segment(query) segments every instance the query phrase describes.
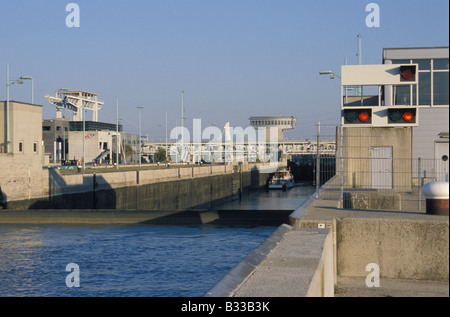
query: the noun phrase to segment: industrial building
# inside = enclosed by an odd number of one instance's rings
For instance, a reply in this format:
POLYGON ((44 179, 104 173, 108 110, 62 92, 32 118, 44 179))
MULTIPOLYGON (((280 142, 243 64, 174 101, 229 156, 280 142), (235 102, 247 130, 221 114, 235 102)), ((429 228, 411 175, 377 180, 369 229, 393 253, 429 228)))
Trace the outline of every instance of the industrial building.
POLYGON ((418 192, 423 184, 430 181, 441 180, 448 181, 449 129, 449 47, 427 47, 423 48, 387 48, 383 50, 383 65, 344 65, 341 70, 341 107, 342 133, 338 147, 342 161, 343 180, 346 188, 373 189, 384 189, 407 193, 418 192))

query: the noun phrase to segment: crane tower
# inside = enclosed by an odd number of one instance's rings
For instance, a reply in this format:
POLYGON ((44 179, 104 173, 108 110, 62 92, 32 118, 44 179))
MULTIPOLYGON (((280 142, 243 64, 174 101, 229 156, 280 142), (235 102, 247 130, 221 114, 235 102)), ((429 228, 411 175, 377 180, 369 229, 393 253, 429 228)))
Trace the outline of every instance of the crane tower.
POLYGON ((66 89, 61 89, 56 92, 55 96, 46 96, 50 104, 56 107, 56 118, 62 118, 61 112, 62 108, 71 110, 73 113, 73 121, 83 121, 83 117, 84 113, 81 109, 85 109, 93 111, 92 121, 98 122, 98 112, 101 108, 104 103, 98 100, 98 96, 97 94, 79 90, 80 91, 70 91, 66 89))

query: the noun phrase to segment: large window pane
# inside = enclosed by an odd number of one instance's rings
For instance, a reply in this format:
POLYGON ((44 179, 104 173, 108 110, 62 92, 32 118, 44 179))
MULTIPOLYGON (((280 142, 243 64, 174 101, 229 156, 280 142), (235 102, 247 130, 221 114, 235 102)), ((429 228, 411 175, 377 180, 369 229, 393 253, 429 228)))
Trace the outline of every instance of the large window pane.
POLYGON ((413 60, 413 63, 418 64, 419 71, 424 70, 431 70, 431 61, 430 59, 426 59, 424 60, 413 60))
POLYGON ((433 104, 436 105, 449 105, 449 72, 434 72, 433 75, 433 104))
POLYGON ((424 73, 419 73, 419 105, 431 105, 431 73, 426 72, 424 73))
POLYGON ((438 70, 448 70, 449 68, 449 59, 435 59, 433 62, 433 69, 438 70))
POLYGON ((397 105, 409 105, 411 104, 410 99, 410 86, 408 85, 398 85, 393 88, 395 89, 394 96, 394 104, 397 105))

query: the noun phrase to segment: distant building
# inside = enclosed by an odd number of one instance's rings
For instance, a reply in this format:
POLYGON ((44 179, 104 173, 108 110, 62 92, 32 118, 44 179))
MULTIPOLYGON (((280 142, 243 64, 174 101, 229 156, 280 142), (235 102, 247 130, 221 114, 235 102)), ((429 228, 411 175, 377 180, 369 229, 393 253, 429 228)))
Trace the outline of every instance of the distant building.
POLYGON ((49 162, 59 162, 62 160, 66 160, 68 152, 69 126, 69 120, 61 118, 51 119, 43 120, 42 125, 42 135, 45 147, 45 155, 49 157, 49 162))
MULTIPOLYGON (((83 152, 83 121, 72 121, 62 118, 55 118, 42 121, 42 132, 45 148, 45 154, 48 155, 50 163, 59 163, 66 160, 74 160, 82 162, 83 152)), ((86 121, 84 124, 84 148, 86 163, 111 163, 115 162, 115 154, 116 150, 115 141, 117 127, 119 131, 119 135, 123 134, 122 129, 122 125, 117 126, 114 124, 92 121, 86 121)), ((121 150, 119 146, 119 154, 121 150)))
MULTIPOLYGON (((119 138, 122 131, 122 126, 103 122, 89 121, 84 122, 84 132, 83 129, 83 122, 77 121, 69 121, 68 151, 67 156, 67 160, 76 160, 83 163, 83 152, 84 154, 84 163, 111 164, 115 161, 115 153, 116 151, 115 140, 117 133, 117 127, 119 131, 119 138)), ((122 151, 119 147, 119 153, 122 151)))
MULTIPOLYGON (((250 125, 256 129, 259 128, 269 128, 274 127, 278 130, 277 134, 278 140, 283 140, 284 136, 283 135, 283 130, 294 129, 296 125, 296 118, 292 116, 256 116, 249 118, 250 122, 250 125)), ((269 129, 267 129, 266 134, 266 138, 268 141, 270 136, 269 133, 269 129)))
POLYGON ((0 104, 0 153, 6 153, 27 156, 41 162, 42 156, 42 126, 42 107, 43 106, 14 101, 9 101, 9 118, 6 117, 6 102, 2 101, 0 104))
POLYGON ((3 202, 0 202, 6 209, 8 201, 30 198, 41 195, 46 192, 43 183, 48 185, 48 180, 42 168, 43 163, 42 126, 42 106, 14 101, 9 101, 9 111, 6 110, 6 102, 0 101, 0 185, 3 195, 3 202), (5 115, 9 112, 9 116, 5 115))

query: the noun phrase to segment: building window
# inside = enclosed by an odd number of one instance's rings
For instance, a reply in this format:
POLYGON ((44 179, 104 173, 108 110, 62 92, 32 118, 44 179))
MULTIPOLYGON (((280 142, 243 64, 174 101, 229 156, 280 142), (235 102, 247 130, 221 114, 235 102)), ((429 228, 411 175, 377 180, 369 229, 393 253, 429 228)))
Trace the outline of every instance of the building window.
POLYGON ((37 142, 34 142, 33 145, 33 152, 36 153, 37 153, 37 142))
POLYGON ((49 126, 43 126, 43 131, 50 131, 51 129, 51 127, 49 126))
POLYGON ((23 141, 19 141, 19 152, 22 153, 23 151, 23 141))
POLYGON ((394 105, 415 105, 418 97, 418 104, 431 106, 436 105, 449 105, 449 59, 420 59, 416 60, 393 60, 391 64, 408 64, 413 63, 418 64, 418 92, 414 85, 412 93, 413 98, 412 102, 410 101, 411 89, 409 85, 402 85, 394 86, 394 105))

